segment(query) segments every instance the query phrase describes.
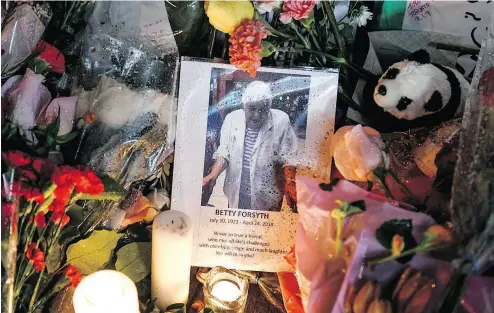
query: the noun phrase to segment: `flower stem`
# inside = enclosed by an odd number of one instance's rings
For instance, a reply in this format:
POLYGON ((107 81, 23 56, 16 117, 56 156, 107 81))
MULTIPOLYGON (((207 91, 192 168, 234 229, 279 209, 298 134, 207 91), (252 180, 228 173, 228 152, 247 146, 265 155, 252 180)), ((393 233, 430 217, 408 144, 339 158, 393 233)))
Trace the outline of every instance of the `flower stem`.
POLYGON ((342 240, 341 236, 343 224, 344 219, 342 218, 338 218, 337 221, 336 240, 336 249, 335 256, 339 256, 341 249, 342 244, 342 240))
POLYGON ((29 310, 31 311, 37 297, 37 296, 41 282, 43 276, 44 270, 40 272, 35 288, 29 304, 29 310))
MULTIPOLYGON (((104 192, 97 195, 83 194, 79 194, 77 200, 108 200, 115 201, 119 200, 122 196, 122 194, 113 192, 113 193, 108 192, 104 192)), ((76 203, 75 202, 75 201, 71 203, 70 204, 76 203)))
POLYGON ((391 176, 398 184, 402 190, 410 200, 416 203, 418 203, 416 198, 406 185, 403 183, 401 181, 397 175, 391 170, 388 170, 388 172, 391 176))
POLYGON ((377 181, 383 188, 387 197, 394 200, 394 198, 386 182, 385 181, 385 176, 381 177, 377 176, 379 175, 374 174, 374 176, 377 180, 377 181))
POLYGON ((346 56, 346 50, 344 42, 339 31, 338 24, 335 17, 333 10, 330 5, 329 1, 322 1, 322 7, 328 18, 337 44, 340 52, 340 55, 344 57, 346 56))
POLYGON ((397 255, 390 255, 381 259, 379 259, 367 262, 367 265, 371 266, 374 265, 380 264, 407 256, 419 252, 425 252, 433 250, 437 249, 436 248, 436 246, 427 246, 419 245, 414 248, 404 251, 401 253, 397 255))

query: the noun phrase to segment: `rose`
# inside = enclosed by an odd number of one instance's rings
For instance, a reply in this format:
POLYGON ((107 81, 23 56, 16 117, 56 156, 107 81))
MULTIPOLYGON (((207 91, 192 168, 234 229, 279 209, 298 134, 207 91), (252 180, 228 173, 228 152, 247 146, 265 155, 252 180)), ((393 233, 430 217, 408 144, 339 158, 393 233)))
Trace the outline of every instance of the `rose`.
POLYGON ((225 1, 215 0, 205 1, 204 8, 209 19, 209 23, 216 29, 225 33, 231 34, 240 23, 246 19, 252 19, 254 15, 254 8, 251 2, 247 0, 225 1))
MULTIPOLYGON (((36 124, 36 120, 42 107, 50 102, 51 98, 51 94, 48 90, 42 83, 44 80, 44 75, 36 74, 28 68, 23 78, 11 88, 6 95, 9 103, 9 111, 6 113, 10 116, 10 120, 25 129, 33 128, 36 124)), ((12 77, 11 79, 16 79, 18 78, 12 77)))
POLYGON ((42 40, 37 43, 34 53, 38 55, 33 61, 31 65, 36 73, 43 73, 47 71, 50 72, 61 73, 65 73, 65 62, 64 55, 55 47, 42 40))
POLYGON ((345 179, 356 181, 368 181, 372 176, 372 171, 379 167, 380 165, 384 165, 386 169, 390 166, 388 159, 383 151, 384 145, 378 132, 370 127, 362 127, 361 124, 356 126, 346 126, 339 129, 333 136, 331 149, 336 166, 345 179))
POLYGON ((59 130, 57 135, 62 136, 71 132, 73 128, 74 119, 76 107, 77 96, 70 97, 63 97, 54 99, 50 103, 43 107, 37 121, 37 125, 43 128, 54 122, 59 114, 60 121, 60 125, 59 130))
POLYGON ((283 7, 283 11, 280 15, 280 21, 285 24, 292 22, 292 19, 299 20, 306 18, 308 18, 316 3, 316 1, 314 0, 305 1, 295 0, 284 1, 283 7))

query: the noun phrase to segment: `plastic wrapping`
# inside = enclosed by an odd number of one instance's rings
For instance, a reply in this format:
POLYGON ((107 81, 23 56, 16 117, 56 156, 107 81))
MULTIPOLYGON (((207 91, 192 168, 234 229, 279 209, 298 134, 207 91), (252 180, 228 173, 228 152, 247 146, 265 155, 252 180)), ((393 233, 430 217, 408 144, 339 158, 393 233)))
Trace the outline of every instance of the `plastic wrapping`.
MULTIPOLYGON (((435 223, 433 219, 425 214, 408 211, 400 208, 397 202, 390 204, 386 198, 370 193, 346 181, 339 181, 330 193, 319 188, 318 182, 307 178, 298 178, 297 183, 298 205, 300 218, 295 249, 297 260, 297 270, 296 274, 301 288, 302 300, 306 312, 323 312, 344 313, 343 302, 348 288, 362 278, 376 280, 385 285, 395 279, 405 266, 395 261, 377 265, 372 272, 363 265, 364 259, 378 255, 386 251, 375 238, 375 231, 384 222, 391 219, 411 219, 413 223, 413 235, 419 243, 422 234, 427 228, 435 223), (339 284, 331 283, 331 275, 325 274, 337 262, 333 255, 335 226, 330 212, 337 206, 334 202, 338 199, 351 202, 365 199, 366 211, 349 218, 343 229, 343 236, 345 241, 342 255, 346 264, 345 278, 339 284), (327 299, 337 294, 336 303, 328 303, 327 299)), ((432 299, 436 299, 440 291, 447 282, 449 276, 447 264, 419 254, 409 263, 412 268, 427 272, 434 279, 436 286, 432 299)), ((434 301, 430 301, 429 305, 434 305, 434 301)))
POLYGON ((164 3, 158 2, 97 2, 87 25, 82 48, 82 86, 85 91, 81 93, 77 104, 76 117, 83 117, 87 111, 95 113, 96 119, 94 123, 85 126, 76 157, 82 162, 91 165, 101 174, 106 174, 118 180, 127 187, 133 182, 147 179, 157 172, 158 167, 173 150, 176 108, 175 94, 178 59, 178 52, 168 20, 164 3))
POLYGON ((2 174, 2 180, 1 184, 2 194, 5 194, 7 203, 2 200, 1 209, 2 209, 1 218, 1 233, 2 243, 1 247, 2 263, 1 279, 2 283, 2 292, 1 303, 2 312, 7 313, 14 313, 14 306, 15 278, 17 261, 18 225, 19 212, 17 202, 12 196, 11 190, 12 188, 12 183, 13 171, 8 171, 2 174))
POLYGON ((29 59, 51 18, 52 14, 50 7, 47 3, 43 4, 32 4, 28 3, 18 4, 6 3, 5 13, 3 10, 4 3, 2 3, 2 34, 1 38, 2 46, 2 79, 9 77, 25 63, 29 59), (12 6, 9 9, 8 5, 12 6))

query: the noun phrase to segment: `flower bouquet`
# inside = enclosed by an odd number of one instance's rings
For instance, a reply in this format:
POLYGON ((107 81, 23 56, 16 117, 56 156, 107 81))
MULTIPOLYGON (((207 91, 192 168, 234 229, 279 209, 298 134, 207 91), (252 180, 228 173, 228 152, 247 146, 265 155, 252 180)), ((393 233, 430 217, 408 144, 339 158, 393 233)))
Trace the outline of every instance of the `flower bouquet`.
POLYGON ((3 251, 8 257, 2 259, 7 270, 11 291, 10 298, 5 298, 6 302, 12 304, 8 311, 13 309, 17 312, 37 312, 58 292, 69 285, 76 286, 81 279, 81 275, 77 267, 72 264, 74 260, 66 257, 62 239, 71 231, 71 218, 81 213, 79 203, 85 200, 117 200, 122 196, 121 192, 105 192, 105 184, 90 168, 83 166, 59 166, 47 159, 33 158, 20 151, 8 151, 2 153, 2 227, 11 233, 10 237, 3 237, 2 246, 18 252, 3 251))

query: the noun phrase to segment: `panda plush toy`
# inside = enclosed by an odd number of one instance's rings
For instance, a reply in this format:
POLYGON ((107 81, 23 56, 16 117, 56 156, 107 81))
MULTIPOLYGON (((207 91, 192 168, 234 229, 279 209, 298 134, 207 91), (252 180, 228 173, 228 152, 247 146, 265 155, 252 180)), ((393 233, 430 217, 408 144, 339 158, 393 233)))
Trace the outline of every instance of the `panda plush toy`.
POLYGON ((442 65, 430 63, 429 54, 424 50, 419 50, 411 55, 405 60, 394 64, 387 69, 382 76, 368 81, 364 90, 364 103, 362 109, 362 113, 367 120, 367 124, 381 132, 404 131, 412 128, 437 126, 442 122, 462 115, 464 108, 466 95, 470 86, 467 80, 456 70, 442 65))

